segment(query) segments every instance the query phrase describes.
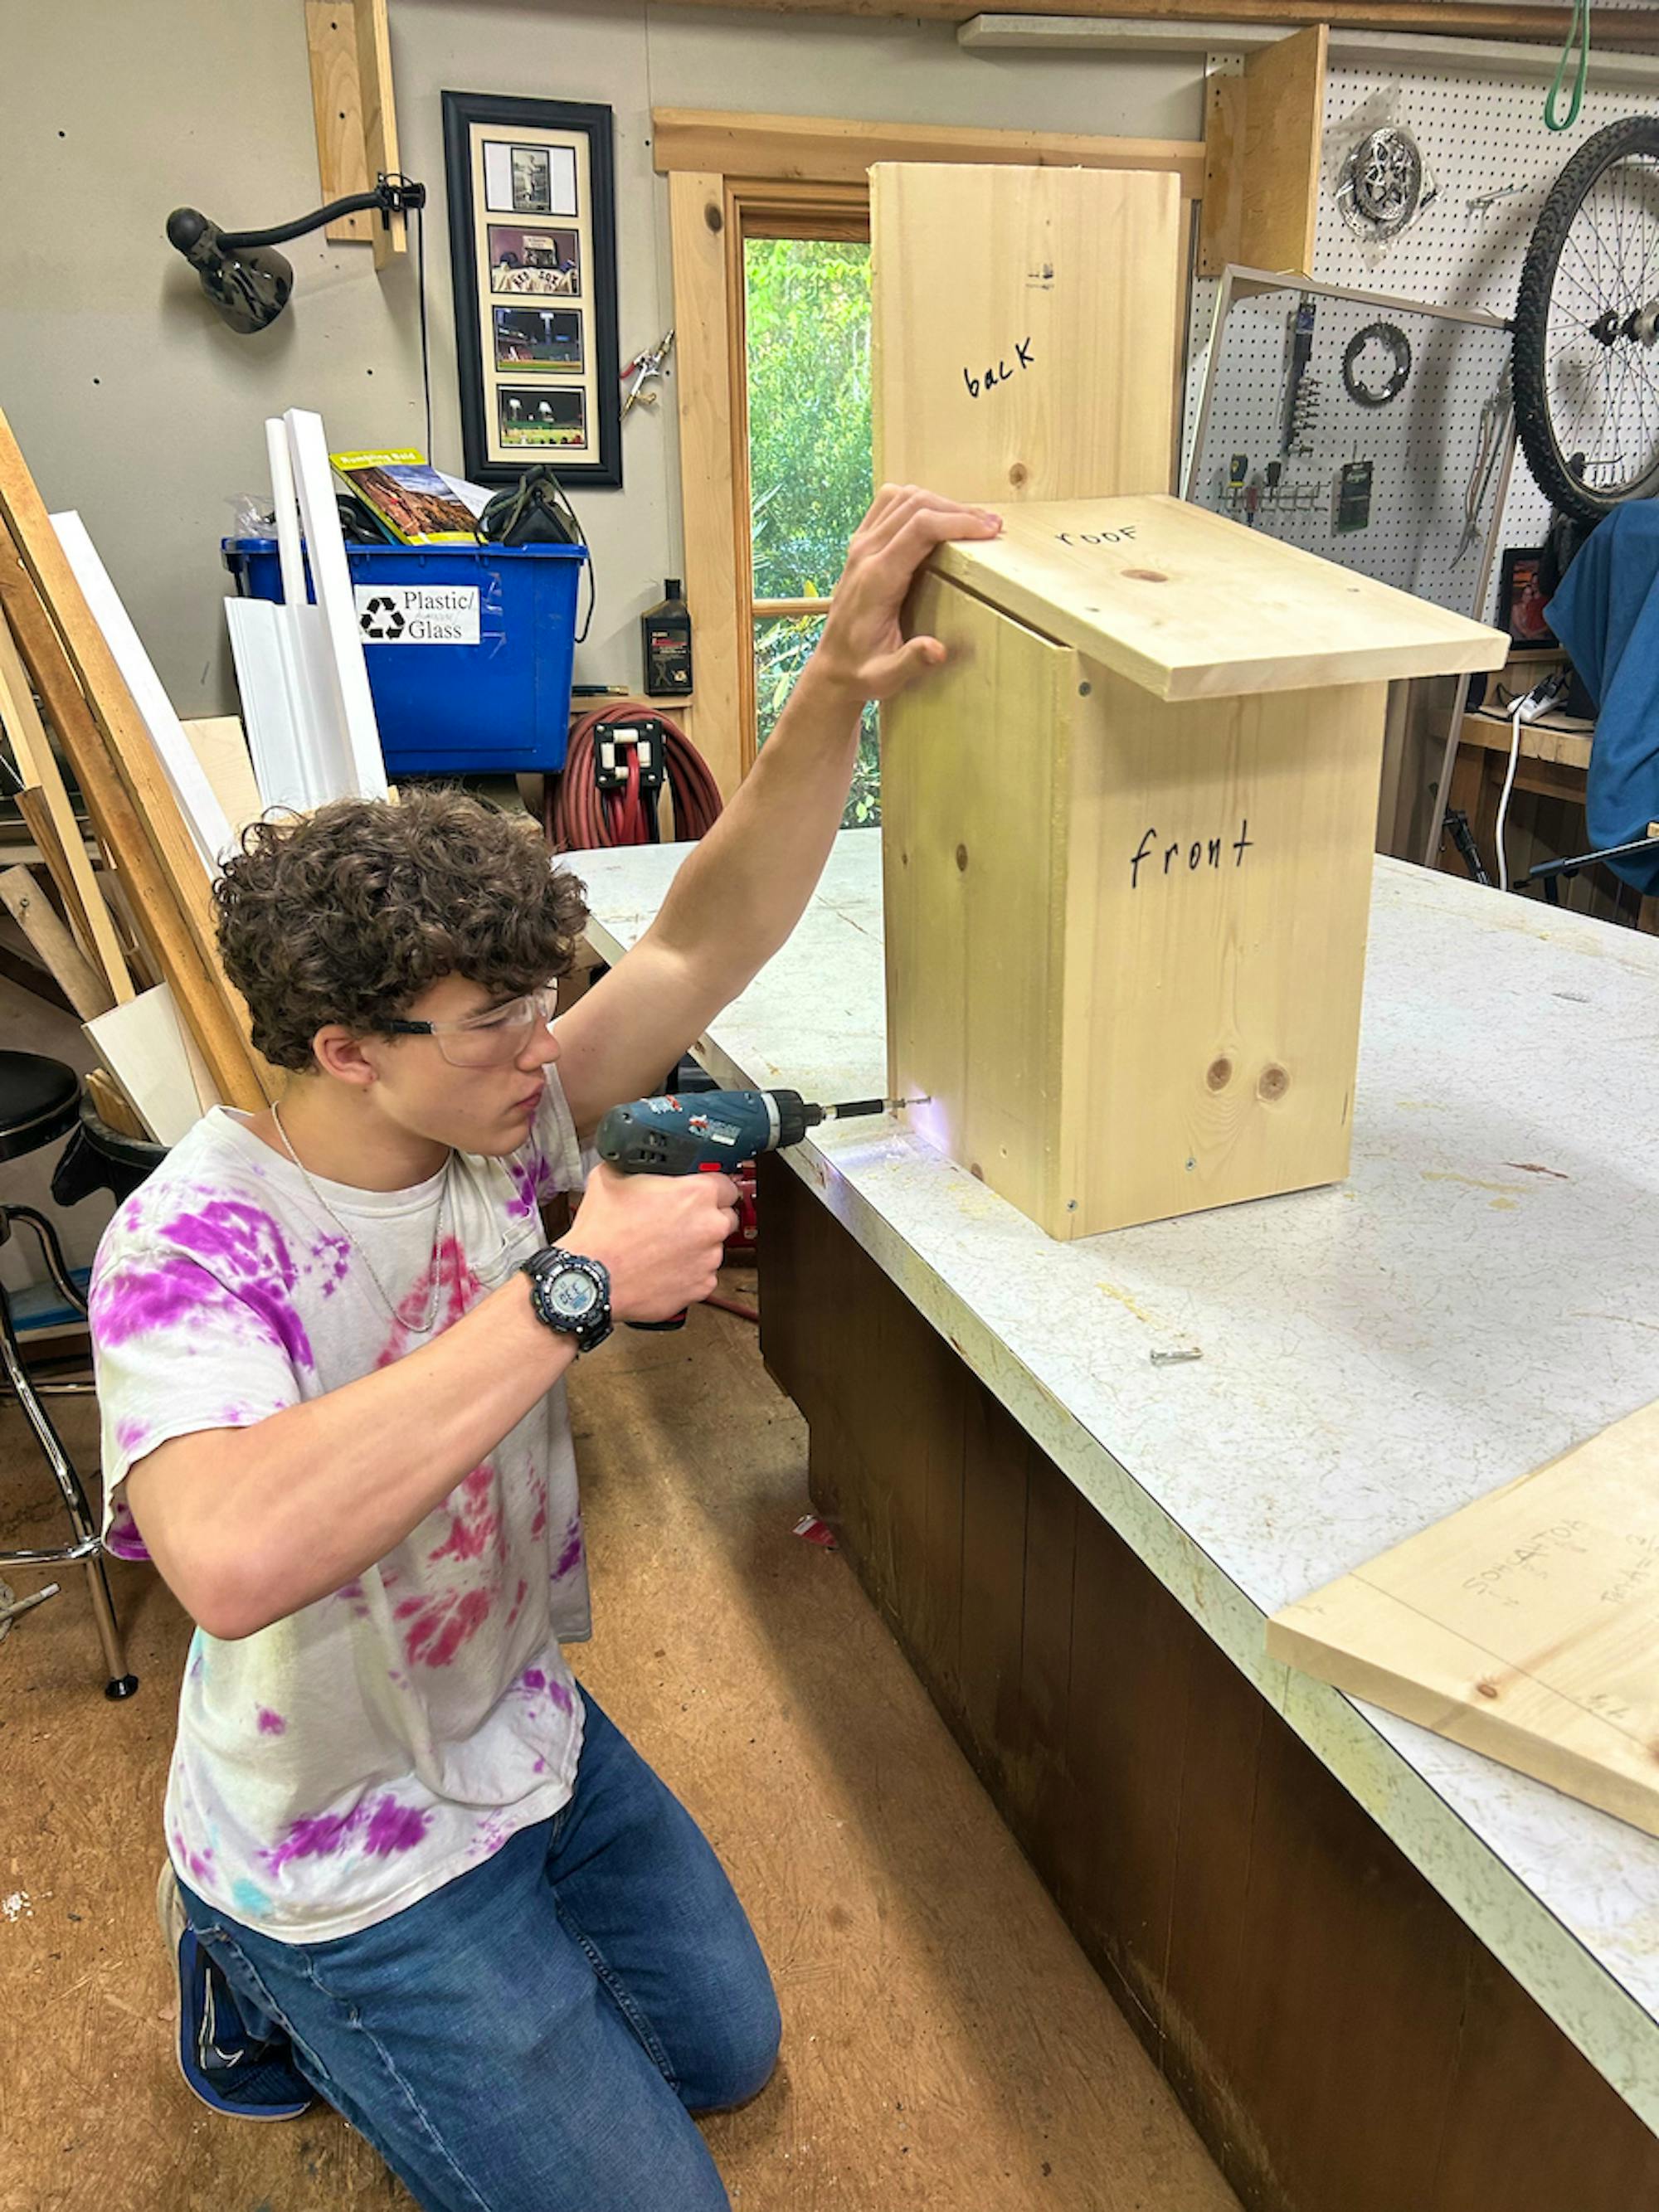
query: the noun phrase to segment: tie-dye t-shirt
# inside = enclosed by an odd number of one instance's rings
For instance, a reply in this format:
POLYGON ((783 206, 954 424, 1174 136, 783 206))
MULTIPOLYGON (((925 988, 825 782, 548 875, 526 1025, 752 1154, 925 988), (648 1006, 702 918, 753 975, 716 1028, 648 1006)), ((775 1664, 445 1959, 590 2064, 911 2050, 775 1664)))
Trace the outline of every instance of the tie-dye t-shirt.
MULTIPOLYGON (((167 1838, 177 1872, 207 1901, 278 1941, 321 1941, 352 1933, 404 1909, 495 1852, 521 1826, 551 1816, 570 1796, 581 1739, 581 1705, 559 1644, 589 1633, 588 1599, 570 1426, 561 1383, 403 1541, 357 1580, 241 1641, 220 1641, 197 1630, 186 1665, 166 1806, 167 1838)), ((544 1241, 537 1201, 580 1182, 582 1158, 552 1070, 528 1143, 504 1160, 453 1155, 434 1322, 428 1315, 444 1176, 400 1193, 372 1193, 318 1181, 326 1209, 296 1168, 222 1107, 207 1114, 116 1214, 97 1251, 89 1303, 103 1433, 106 1535, 118 1556, 147 1557, 121 1486, 131 1467, 171 1437, 252 1423, 355 1381, 418 1348, 501 1283, 544 1241)))

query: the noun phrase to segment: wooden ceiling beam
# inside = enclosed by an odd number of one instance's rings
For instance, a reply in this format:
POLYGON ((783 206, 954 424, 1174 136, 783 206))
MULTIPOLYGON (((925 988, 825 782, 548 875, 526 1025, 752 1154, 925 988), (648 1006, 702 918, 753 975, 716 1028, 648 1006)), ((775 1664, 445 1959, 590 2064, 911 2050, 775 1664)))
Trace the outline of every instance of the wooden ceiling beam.
MULTIPOLYGON (((1337 29, 1425 33, 1444 36, 1560 42, 1566 38, 1572 19, 1569 8, 1482 0, 995 0, 996 14, 1168 22, 1242 22, 1293 28, 1322 21, 1337 29)), ((871 20, 920 19, 960 24, 987 10, 975 0, 681 0, 681 5, 728 8, 733 5, 785 14, 849 15, 871 20)), ((1597 46, 1648 46, 1659 41, 1659 7, 1599 12, 1593 30, 1597 46)))

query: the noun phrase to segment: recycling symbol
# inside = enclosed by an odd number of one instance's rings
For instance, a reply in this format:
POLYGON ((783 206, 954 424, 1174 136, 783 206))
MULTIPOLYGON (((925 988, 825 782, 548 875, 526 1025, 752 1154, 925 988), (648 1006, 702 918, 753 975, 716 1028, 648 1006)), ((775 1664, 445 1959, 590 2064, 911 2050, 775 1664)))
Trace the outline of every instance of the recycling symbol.
POLYGON ((365 636, 373 640, 389 641, 399 638, 406 627, 405 617, 401 607, 393 599, 376 595, 364 604, 360 615, 360 627, 365 636))

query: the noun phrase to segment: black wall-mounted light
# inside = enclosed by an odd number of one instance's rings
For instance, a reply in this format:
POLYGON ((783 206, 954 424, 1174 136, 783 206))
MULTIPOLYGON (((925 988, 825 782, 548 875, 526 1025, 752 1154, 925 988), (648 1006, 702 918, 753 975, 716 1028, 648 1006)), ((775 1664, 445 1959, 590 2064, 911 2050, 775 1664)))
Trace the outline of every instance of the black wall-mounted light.
POLYGON ((294 286, 291 264, 274 248, 348 214, 374 210, 387 226, 392 215, 422 210, 428 195, 424 185, 402 176, 380 175, 373 191, 342 198, 291 222, 258 231, 223 232, 195 209, 175 209, 166 224, 167 237, 197 270, 204 289, 234 331, 246 335, 268 327, 283 311, 294 286))

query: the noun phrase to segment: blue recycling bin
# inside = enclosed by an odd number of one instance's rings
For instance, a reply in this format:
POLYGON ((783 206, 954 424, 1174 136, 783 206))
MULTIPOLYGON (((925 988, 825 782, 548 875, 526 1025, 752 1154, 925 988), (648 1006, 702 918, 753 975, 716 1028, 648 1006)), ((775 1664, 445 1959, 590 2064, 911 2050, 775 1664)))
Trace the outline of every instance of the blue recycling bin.
MULTIPOLYGON (((577 600, 586 549, 566 544, 407 547, 349 544, 346 549, 387 775, 554 772, 563 767, 568 739, 577 600)), ((222 555, 240 595, 280 602, 283 598, 276 539, 234 536, 222 540, 222 555)))

